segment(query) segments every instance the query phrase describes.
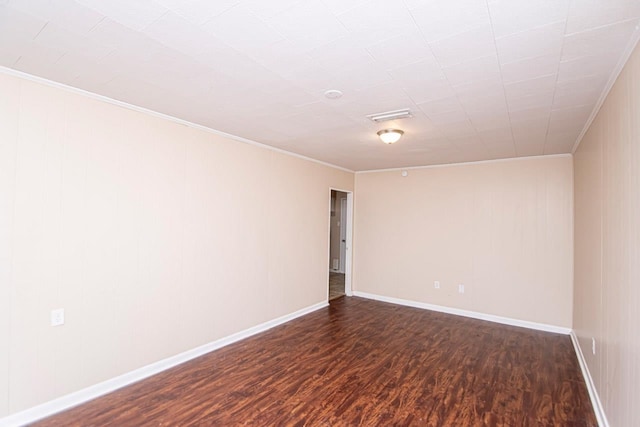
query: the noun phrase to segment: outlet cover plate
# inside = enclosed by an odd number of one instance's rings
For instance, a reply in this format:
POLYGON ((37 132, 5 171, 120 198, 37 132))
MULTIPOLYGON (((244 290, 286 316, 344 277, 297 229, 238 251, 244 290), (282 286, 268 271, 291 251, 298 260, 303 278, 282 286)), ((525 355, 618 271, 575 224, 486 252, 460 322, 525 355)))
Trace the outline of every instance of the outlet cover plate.
POLYGON ((55 309, 51 311, 51 326, 60 326, 64 324, 64 309, 55 309))

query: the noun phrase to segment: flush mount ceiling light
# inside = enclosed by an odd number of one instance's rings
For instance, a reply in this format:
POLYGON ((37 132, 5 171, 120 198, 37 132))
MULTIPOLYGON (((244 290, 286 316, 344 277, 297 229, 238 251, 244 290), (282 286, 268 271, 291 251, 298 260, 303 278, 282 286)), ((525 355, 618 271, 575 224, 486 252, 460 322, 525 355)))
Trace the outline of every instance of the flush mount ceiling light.
POLYGON ((387 144, 392 144, 398 141, 404 133, 402 130, 396 129, 384 129, 377 132, 377 134, 380 138, 383 143, 387 144))

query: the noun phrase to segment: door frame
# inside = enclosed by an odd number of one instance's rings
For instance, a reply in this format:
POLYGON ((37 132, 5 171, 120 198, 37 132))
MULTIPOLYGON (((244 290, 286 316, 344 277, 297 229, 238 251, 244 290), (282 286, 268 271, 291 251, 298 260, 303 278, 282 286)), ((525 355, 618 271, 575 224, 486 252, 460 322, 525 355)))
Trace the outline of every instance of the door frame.
POLYGON ((345 292, 346 296, 353 296, 352 282, 353 242, 353 191, 329 186, 327 202, 327 241, 327 252, 326 265, 327 274, 326 278, 327 290, 327 302, 329 299, 329 274, 331 242, 330 240, 331 220, 331 191, 338 191, 347 194, 346 202, 347 208, 346 214, 345 245, 345 264, 344 268, 345 278, 345 292))
POLYGON ((340 201, 341 214, 340 217, 339 256, 339 272, 346 275, 346 246, 347 248, 346 240, 347 228, 346 226, 348 213, 347 210, 347 202, 346 198, 341 198, 340 201), (344 237, 344 245, 342 244, 344 237))

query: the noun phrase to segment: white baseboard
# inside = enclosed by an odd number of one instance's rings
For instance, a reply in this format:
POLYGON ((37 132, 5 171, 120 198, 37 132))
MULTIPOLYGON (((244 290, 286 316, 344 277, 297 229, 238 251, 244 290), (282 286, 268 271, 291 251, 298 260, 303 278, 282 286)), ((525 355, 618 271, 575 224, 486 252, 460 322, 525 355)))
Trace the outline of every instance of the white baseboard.
POLYGON ((581 348, 577 337, 574 331, 571 331, 570 335, 578 361, 587 387, 590 398, 598 423, 599 427, 610 427, 607 419, 600 399, 596 389, 581 348))
POLYGON ((294 312, 266 322, 212 342, 145 366, 135 370, 75 392, 0 419, 0 427, 7 427, 22 426, 86 402, 151 376, 203 355, 220 348, 262 332, 317 310, 328 306, 328 302, 321 302, 294 312))
POLYGON ((569 328, 546 324, 504 317, 477 312, 459 309, 442 306, 420 302, 390 297, 358 291, 354 291, 353 295, 359 297, 381 301, 401 305, 424 309, 482 320, 531 329, 569 335, 572 329, 569 328))

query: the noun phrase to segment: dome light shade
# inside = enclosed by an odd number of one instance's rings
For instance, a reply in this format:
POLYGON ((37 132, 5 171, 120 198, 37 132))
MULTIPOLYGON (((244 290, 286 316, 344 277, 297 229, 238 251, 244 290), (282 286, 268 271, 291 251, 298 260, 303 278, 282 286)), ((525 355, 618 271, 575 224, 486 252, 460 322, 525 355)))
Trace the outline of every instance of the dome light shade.
POLYGON ((398 141, 404 133, 402 130, 396 129, 384 129, 377 132, 377 134, 380 138, 385 144, 392 144, 398 141))

